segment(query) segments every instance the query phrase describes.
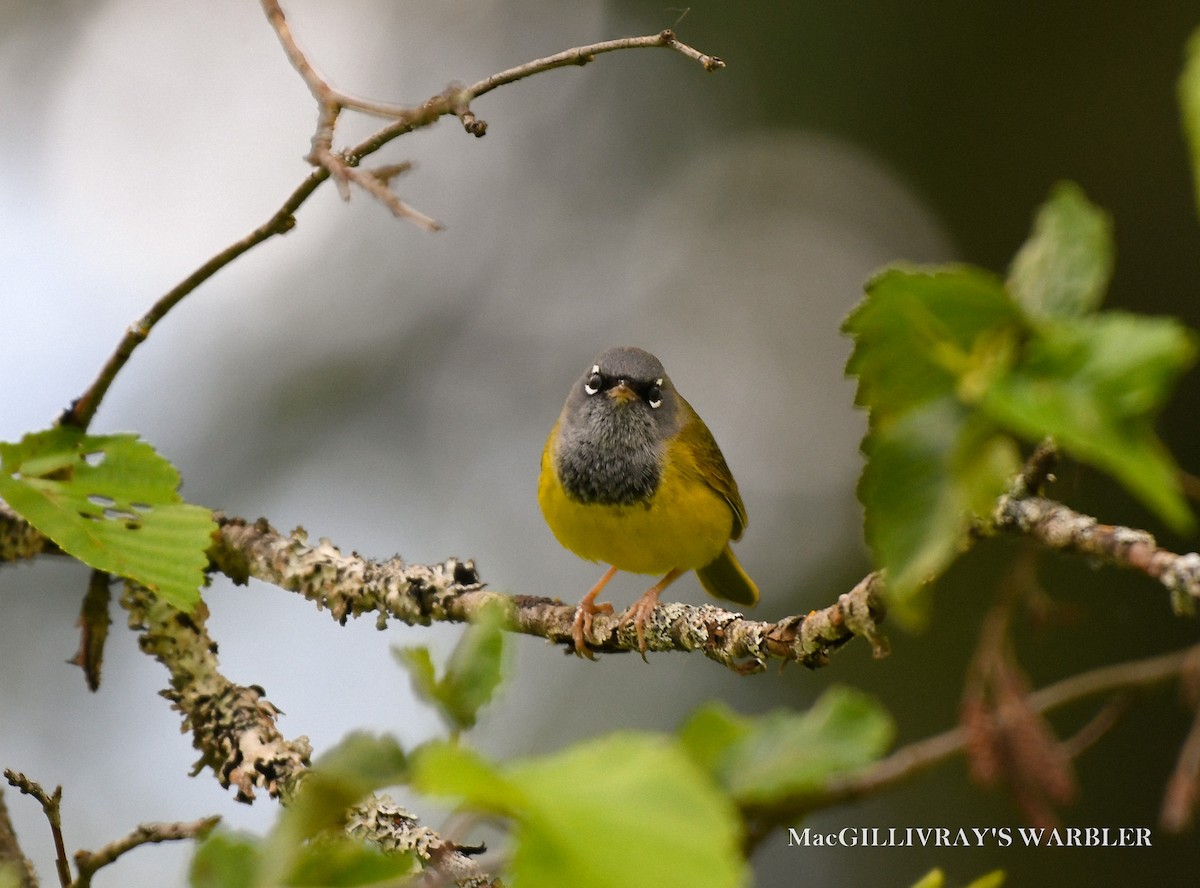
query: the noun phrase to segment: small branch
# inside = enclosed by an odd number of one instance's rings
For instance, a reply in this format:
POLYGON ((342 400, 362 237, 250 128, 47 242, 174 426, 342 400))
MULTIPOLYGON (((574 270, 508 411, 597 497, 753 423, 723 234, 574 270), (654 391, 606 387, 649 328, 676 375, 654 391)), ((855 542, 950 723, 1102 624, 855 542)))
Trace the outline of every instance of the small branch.
POLYGON ((528 62, 495 74, 462 90, 461 95, 467 103, 501 86, 544 72, 562 67, 587 65, 600 54, 630 49, 662 47, 676 51, 698 62, 708 71, 714 71, 725 67, 726 63, 718 57, 706 55, 678 40, 670 29, 653 35, 622 38, 582 46, 566 50, 547 57, 528 62))
POLYGON ((96 852, 81 850, 74 855, 79 877, 71 888, 90 888, 93 876, 101 868, 115 861, 122 855, 141 845, 200 838, 207 834, 221 819, 218 815, 190 822, 141 824, 127 836, 106 845, 96 852))
POLYGON ((1160 817, 1163 828, 1172 833, 1181 834, 1191 827, 1200 796, 1200 707, 1197 707, 1191 727, 1178 756, 1176 767, 1169 778, 1160 817))
POLYGON ((316 170, 306 178, 268 220, 244 237, 217 253, 159 299, 143 317, 129 328, 93 383, 60 417, 59 424, 87 429, 116 376, 128 361, 137 347, 146 340, 155 325, 178 303, 221 269, 263 241, 291 230, 295 224, 294 212, 329 175, 327 171, 316 170))
POLYGON ((344 198, 352 181, 383 203, 394 214, 430 231, 442 227, 437 221, 409 206, 389 189, 389 167, 373 171, 358 168, 362 160, 402 134, 431 125, 443 116, 456 115, 468 132, 480 137, 487 131, 487 122, 477 119, 469 107, 470 101, 498 87, 553 68, 583 64, 602 53, 645 47, 666 47, 698 61, 709 71, 724 67, 724 62, 678 41, 670 30, 646 37, 625 38, 579 47, 498 73, 465 89, 451 87, 418 106, 390 105, 354 97, 334 89, 317 71, 297 45, 277 0, 261 0, 263 9, 289 58, 319 103, 318 124, 308 160, 317 166, 268 220, 245 237, 219 252, 160 298, 142 318, 130 326, 92 384, 59 418, 59 423, 87 429, 116 376, 159 321, 184 298, 221 269, 266 239, 290 231, 295 225, 294 213, 323 182, 333 176, 344 198), (340 153, 332 149, 334 128, 343 107, 395 120, 362 142, 340 153))
POLYGON ((193 775, 208 766, 224 788, 235 787, 238 801, 250 803, 256 798, 256 789, 264 789, 272 797, 289 796, 310 760, 312 748, 305 736, 289 742, 281 734, 275 721, 280 712, 267 698, 262 687, 236 685, 219 672, 215 643, 206 630, 207 607, 202 600, 190 614, 177 610, 139 585, 127 580, 121 603, 128 613, 129 627, 139 633, 139 647, 169 669, 171 689, 162 693, 183 716, 183 729, 193 731, 193 745, 202 755, 193 768, 193 775))
POLYGON ((1192 613, 1200 596, 1200 555, 1194 552, 1180 555, 1158 547, 1153 536, 1145 531, 1121 526, 1101 524, 1094 518, 1074 511, 1062 504, 1039 496, 1021 497, 1010 495, 1000 497, 994 513, 995 529, 1027 535, 1048 548, 1082 554, 1116 566, 1137 570, 1158 581, 1169 591, 1176 614, 1192 613))
MULTIPOLYGON (((382 563, 343 553, 325 539, 311 547, 302 529, 284 537, 263 520, 254 523, 218 516, 220 528, 208 553, 213 566, 239 583, 253 577, 302 594, 343 624, 348 617, 374 613, 381 629, 390 617, 411 625, 427 625, 435 621, 467 622, 488 604, 497 603, 504 609, 509 630, 539 636, 573 651, 572 627, 576 606, 556 600, 525 595, 511 596, 484 590, 472 563, 453 559, 438 565, 410 565, 397 558, 382 563)), ((857 635, 868 639, 878 657, 886 654, 886 643, 876 626, 883 618, 878 576, 872 574, 828 608, 770 623, 747 620, 740 614, 716 607, 669 603, 658 605, 644 628, 648 651, 697 651, 739 672, 761 671, 768 660, 796 661, 813 668, 827 664, 830 654, 857 635)), ((613 653, 639 651, 635 629, 614 616, 598 615, 593 622, 594 651, 613 653)))
POLYGON ((61 826, 61 807, 62 787, 58 786, 53 793, 47 793, 40 784, 27 778, 24 774, 6 768, 3 773, 9 784, 18 789, 21 793, 33 796, 41 805, 51 830, 56 852, 56 867, 61 887, 66 888, 71 884, 71 876, 61 826))
MULTIPOLYGON (((968 732, 961 726, 902 747, 887 757, 866 768, 829 781, 819 792, 778 802, 769 807, 749 808, 746 813, 752 827, 748 841, 752 846, 763 839, 773 827, 816 811, 878 794, 926 771, 953 756, 964 752, 969 741, 968 732)), ((1103 667, 1073 676, 1029 694, 1026 699, 1030 710, 1043 714, 1073 702, 1099 695, 1151 688, 1180 676, 1200 655, 1200 645, 1170 653, 1103 667)), ((1072 744, 1071 752, 1081 751, 1072 744)))

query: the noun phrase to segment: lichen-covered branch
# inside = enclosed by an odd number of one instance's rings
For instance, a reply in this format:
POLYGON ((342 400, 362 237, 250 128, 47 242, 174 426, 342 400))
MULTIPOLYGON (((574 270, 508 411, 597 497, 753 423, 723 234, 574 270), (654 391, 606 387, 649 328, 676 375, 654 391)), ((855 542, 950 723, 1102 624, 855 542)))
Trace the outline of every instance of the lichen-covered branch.
MULTIPOLYGON (((215 568, 241 583, 251 576, 302 594, 341 622, 352 616, 373 614, 380 629, 392 618, 411 625, 427 625, 435 621, 467 622, 485 606, 500 605, 510 630, 538 636, 573 650, 572 633, 575 605, 548 598, 525 595, 510 596, 483 589, 472 562, 453 559, 438 565, 410 565, 398 558, 380 562, 345 554, 326 539, 311 546, 303 529, 283 536, 263 520, 254 523, 218 516, 220 528, 208 553, 215 568)), ((878 575, 872 574, 828 608, 772 622, 746 620, 741 614, 710 605, 660 604, 645 625, 647 651, 696 651, 741 672, 762 670, 769 660, 795 661, 812 668, 827 664, 830 654, 857 635, 869 641, 878 657, 886 653, 886 644, 877 627, 883 617, 878 575)), ((615 616, 597 615, 593 621, 594 651, 614 653, 639 651, 635 630, 615 616)))
POLYGON ((1101 523, 1094 518, 1077 512, 1058 502, 1042 497, 1004 495, 998 502, 994 515, 995 529, 1023 534, 1051 549, 1082 554, 1113 565, 1137 570, 1158 581, 1170 592, 1173 608, 1180 614, 1192 614, 1200 597, 1200 554, 1194 552, 1181 555, 1159 547, 1151 534, 1143 530, 1101 523))
MULTIPOLYGON (((262 687, 236 685, 219 672, 215 643, 207 632, 207 607, 202 601, 190 615, 156 598, 143 587, 127 581, 122 603, 129 615, 130 627, 140 633, 139 646, 168 667, 171 688, 162 693, 183 716, 183 727, 193 734, 193 744, 201 753, 193 774, 206 767, 212 770, 223 787, 236 789, 238 801, 253 802, 258 789, 287 802, 309 767, 312 751, 307 737, 285 740, 277 726, 278 709, 268 700, 262 687)), ((369 833, 355 832, 387 848, 402 848, 415 854, 426 866, 447 874, 459 888, 482 888, 493 883, 471 858, 411 816, 376 817, 381 800, 369 799, 351 812, 350 823, 372 823, 369 833)))
POLYGON ((216 645, 206 629, 207 608, 202 600, 190 615, 166 603, 141 586, 127 580, 121 602, 128 613, 129 626, 139 633, 139 648, 158 659, 169 671, 171 688, 162 693, 183 716, 183 729, 192 731, 194 747, 201 753, 193 774, 208 766, 224 788, 234 787, 239 801, 250 802, 256 797, 256 789, 265 790, 271 797, 289 796, 310 760, 312 749, 306 737, 286 741, 275 724, 279 711, 266 697, 262 687, 236 685, 219 672, 216 645))
POLYGON ((0 869, 6 868, 16 877, 19 888, 37 888, 38 882, 32 863, 25 855, 20 845, 11 821, 4 798, 4 793, 0 789, 0 869))

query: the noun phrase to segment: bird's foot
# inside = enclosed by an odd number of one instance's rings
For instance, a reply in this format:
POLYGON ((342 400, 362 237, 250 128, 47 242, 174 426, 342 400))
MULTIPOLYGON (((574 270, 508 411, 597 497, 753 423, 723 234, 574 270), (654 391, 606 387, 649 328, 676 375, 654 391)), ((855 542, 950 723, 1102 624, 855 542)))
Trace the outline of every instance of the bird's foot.
POLYGON ((647 591, 626 611, 621 620, 621 626, 633 622, 642 660, 648 662, 646 656, 647 648, 645 634, 645 622, 650 617, 658 603, 658 596, 661 591, 661 587, 657 585, 647 591))
POLYGON ((577 607, 572 628, 572 637, 575 653, 579 656, 594 660, 595 658, 588 645, 587 640, 591 633, 593 617, 596 613, 613 614, 613 608, 611 604, 605 603, 596 604, 590 596, 584 598, 577 607))

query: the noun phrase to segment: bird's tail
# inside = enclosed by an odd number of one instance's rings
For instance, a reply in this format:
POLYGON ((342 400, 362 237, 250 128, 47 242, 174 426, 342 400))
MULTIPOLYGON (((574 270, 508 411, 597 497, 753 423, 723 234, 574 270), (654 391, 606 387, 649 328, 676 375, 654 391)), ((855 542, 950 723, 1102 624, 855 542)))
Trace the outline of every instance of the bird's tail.
POLYGON ((759 601, 759 592, 756 585, 745 572, 732 552, 731 547, 727 544, 716 559, 696 572, 705 590, 713 596, 747 606, 754 606, 759 601))

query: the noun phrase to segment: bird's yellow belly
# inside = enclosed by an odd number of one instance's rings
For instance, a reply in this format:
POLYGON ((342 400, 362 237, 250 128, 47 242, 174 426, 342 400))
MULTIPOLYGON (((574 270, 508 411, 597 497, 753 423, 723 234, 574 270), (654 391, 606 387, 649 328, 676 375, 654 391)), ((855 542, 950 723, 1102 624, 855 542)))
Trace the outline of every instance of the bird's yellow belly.
POLYGON ((719 554, 731 537, 733 514, 727 502, 706 484, 682 474, 668 463, 656 492, 646 503, 623 505, 582 504, 567 496, 551 466, 544 464, 539 483, 539 503, 549 527, 562 545, 581 557, 611 565, 622 571, 646 574, 661 574, 675 569, 692 570, 710 564, 719 554))

